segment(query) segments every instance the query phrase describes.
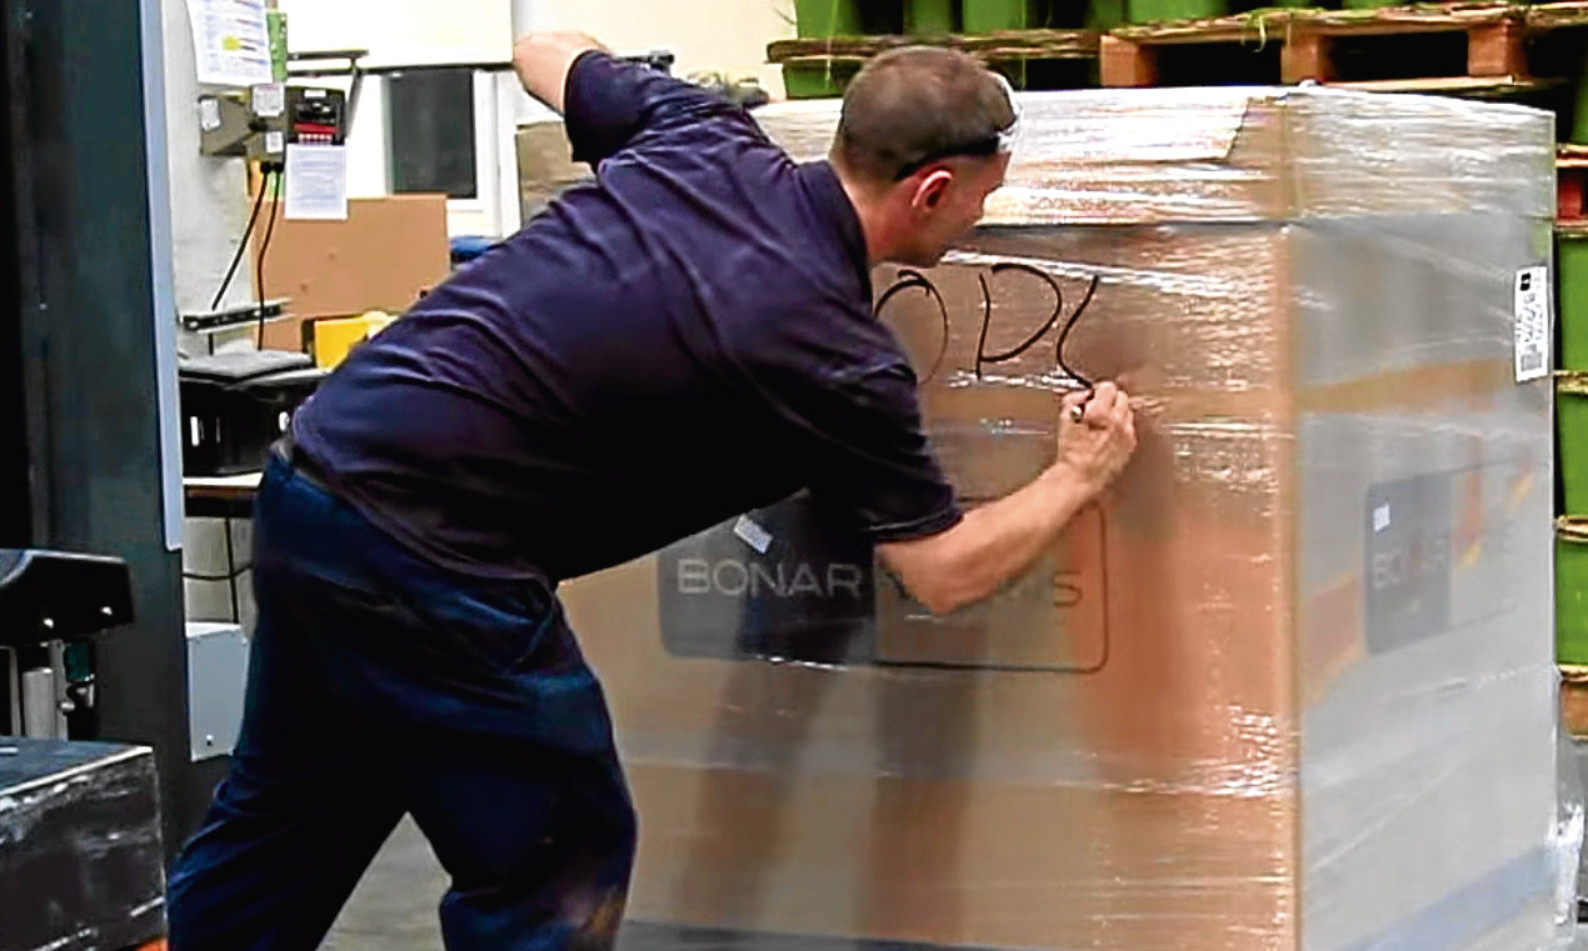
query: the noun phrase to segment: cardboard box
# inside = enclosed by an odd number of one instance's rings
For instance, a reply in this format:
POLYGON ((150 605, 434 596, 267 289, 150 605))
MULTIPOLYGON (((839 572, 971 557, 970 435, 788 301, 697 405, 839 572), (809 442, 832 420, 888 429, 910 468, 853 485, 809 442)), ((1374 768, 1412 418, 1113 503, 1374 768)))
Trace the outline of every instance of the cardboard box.
POLYGON ((571 157, 571 148, 563 121, 556 119, 524 123, 516 131, 516 146, 521 194, 521 219, 526 222, 539 213, 556 197, 569 186, 594 178, 589 165, 574 162, 571 157))
MULTIPOLYGON (((1086 377, 1121 379, 1139 400, 1139 454, 1108 501, 1082 517, 1037 569, 990 602, 945 619, 931 618, 853 546, 811 528, 820 512, 802 501, 749 515, 773 535, 765 556, 734 538, 732 523, 564 589, 575 627, 607 686, 641 816, 642 845, 629 913, 635 920, 939 946, 1174 951, 1357 951, 1368 948, 1533 951, 1557 939, 1556 753, 1551 580, 1551 393, 1517 331, 1519 310, 1546 290, 1553 200, 1549 116, 1511 107, 1315 90, 1091 91, 1027 97, 1017 159, 983 226, 927 277, 944 300, 907 286, 881 310, 915 357, 929 430, 967 500, 994 498, 1034 477, 1052 459, 1060 395, 1075 384, 1055 359, 1058 333, 1085 300, 1063 360, 1086 377)), ((799 103, 759 114, 771 133, 803 159, 825 154, 837 107, 799 103)), ((900 275, 883 268, 874 283, 884 297, 900 275)))
MULTIPOLYGON (((265 262, 265 297, 291 299, 286 310, 292 317, 267 324, 264 342, 265 348, 303 351, 301 323, 307 318, 359 315, 374 309, 401 315, 424 293, 446 279, 451 269, 445 195, 400 195, 380 198, 350 199, 348 219, 339 221, 277 219, 265 262)), ((254 266, 268 216, 271 212, 268 202, 255 233, 254 266)))

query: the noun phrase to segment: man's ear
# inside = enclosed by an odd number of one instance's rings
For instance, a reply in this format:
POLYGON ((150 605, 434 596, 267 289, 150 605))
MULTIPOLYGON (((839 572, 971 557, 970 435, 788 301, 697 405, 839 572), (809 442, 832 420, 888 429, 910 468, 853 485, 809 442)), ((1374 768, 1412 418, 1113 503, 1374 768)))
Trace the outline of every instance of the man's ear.
POLYGON ((947 169, 940 168, 923 177, 917 186, 913 197, 912 208, 919 213, 935 210, 943 199, 953 179, 953 173, 947 169))

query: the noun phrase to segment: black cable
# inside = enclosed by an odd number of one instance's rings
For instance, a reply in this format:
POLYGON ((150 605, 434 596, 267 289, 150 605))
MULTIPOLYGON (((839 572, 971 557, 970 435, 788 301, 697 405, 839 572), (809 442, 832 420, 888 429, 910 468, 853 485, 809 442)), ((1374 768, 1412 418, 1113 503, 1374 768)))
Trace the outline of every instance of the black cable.
POLYGON ((235 581, 253 569, 252 564, 246 564, 229 573, 223 574, 210 574, 191 572, 183 572, 181 576, 183 579, 209 583, 219 583, 235 581))
POLYGON ((256 288, 258 308, 258 337, 256 345, 259 349, 263 349, 263 340, 266 318, 264 280, 265 261, 276 221, 279 215, 280 196, 284 174, 284 170, 278 167, 275 171, 275 180, 272 198, 272 210, 256 262, 256 288))
POLYGON ((234 546, 232 532, 232 521, 229 517, 223 520, 225 538, 226 555, 228 568, 232 573, 232 577, 227 582, 234 623, 241 623, 240 602, 237 588, 236 579, 239 573, 236 567, 234 546))
POLYGON ((217 309, 230 287, 240 263, 249 246, 249 242, 263 204, 267 181, 262 180, 247 225, 221 285, 208 308, 212 311, 217 309))

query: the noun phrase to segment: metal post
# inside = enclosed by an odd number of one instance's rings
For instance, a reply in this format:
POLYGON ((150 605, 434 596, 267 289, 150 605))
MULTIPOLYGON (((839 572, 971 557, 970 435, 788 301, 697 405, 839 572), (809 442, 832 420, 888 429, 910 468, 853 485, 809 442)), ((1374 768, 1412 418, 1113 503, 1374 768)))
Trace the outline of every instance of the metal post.
POLYGON ((0 734, 20 735, 22 728, 22 716, 20 666, 15 649, 7 647, 0 647, 0 659, 4 665, 3 670, 4 684, 9 700, 9 707, 4 729, 0 729, 0 734))
MULTIPOLYGON (((0 489, 0 526, 10 547, 59 548, 120 556, 130 567, 138 616, 133 628, 96 647, 93 738, 153 745, 158 756, 166 848, 174 851, 188 837, 206 806, 225 763, 190 763, 186 702, 186 660, 179 553, 182 508, 174 352, 176 316, 170 285, 169 197, 162 122, 161 0, 108 4, 95 0, 9 0, 0 6, 0 128, 5 131, 0 191, 0 395, 0 489)), ((52 718, 60 713, 54 672, 48 672, 52 718)))
POLYGON ((36 739, 56 739, 60 737, 57 727, 56 679, 53 671, 46 666, 27 670, 22 677, 23 736, 36 739))

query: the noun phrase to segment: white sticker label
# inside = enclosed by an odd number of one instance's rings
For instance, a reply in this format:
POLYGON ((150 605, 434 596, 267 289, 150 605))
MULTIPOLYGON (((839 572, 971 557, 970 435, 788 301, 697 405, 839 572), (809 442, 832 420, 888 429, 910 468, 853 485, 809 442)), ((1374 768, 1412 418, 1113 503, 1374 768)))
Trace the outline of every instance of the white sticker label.
POLYGON ((1374 510, 1373 517, 1374 533, 1382 532, 1390 526, 1391 522, 1391 514, 1389 505, 1381 505, 1374 510))
POLYGON ((274 154, 279 154, 285 150, 285 146, 284 133, 279 131, 267 132, 265 139, 265 149, 267 153, 274 154))
POLYGON ((1550 300, 1547 268, 1540 266, 1521 270, 1517 273, 1515 289, 1515 359, 1516 381, 1520 383, 1546 377, 1550 371, 1550 300))
POLYGON ((772 536, 760 525, 746 516, 740 516, 733 529, 734 534, 758 553, 765 555, 772 541, 772 536))
POLYGON ((210 132, 220 128, 222 124, 219 101, 212 97, 204 97, 199 100, 201 131, 210 132))
POLYGON ((285 110, 285 84, 272 83, 253 86, 252 101, 254 113, 258 116, 264 118, 273 118, 282 115, 285 110))

